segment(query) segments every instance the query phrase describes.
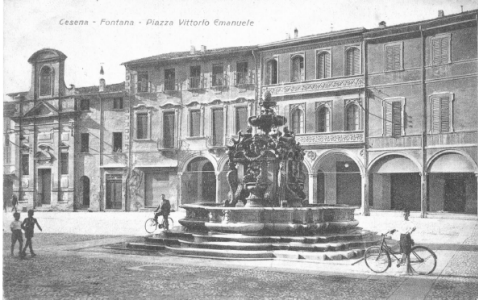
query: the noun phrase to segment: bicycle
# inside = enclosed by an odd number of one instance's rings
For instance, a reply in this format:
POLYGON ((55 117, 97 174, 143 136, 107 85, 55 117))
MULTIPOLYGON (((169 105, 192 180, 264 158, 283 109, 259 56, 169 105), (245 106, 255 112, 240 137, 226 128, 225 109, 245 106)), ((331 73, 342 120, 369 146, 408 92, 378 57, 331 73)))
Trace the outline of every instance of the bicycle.
MULTIPOLYGON (((381 245, 369 247, 365 252, 363 259, 370 270, 376 273, 384 273, 391 265, 390 253, 398 262, 397 267, 400 267, 400 263, 401 259, 395 255, 397 254, 401 254, 393 251, 386 241, 387 235, 395 231, 392 230, 382 235, 381 245)), ((422 275, 426 275, 430 274, 435 270, 437 262, 437 257, 435 253, 427 247, 421 246, 412 247, 408 257, 412 272, 422 275)))
MULTIPOLYGON (((145 225, 145 231, 151 234, 157 230, 157 229, 166 228, 166 230, 168 229, 165 225, 165 221, 163 217, 164 216, 159 216, 157 222, 154 218, 150 218, 146 220, 145 225)), ((174 222, 172 218, 170 217, 168 217, 169 228, 171 228, 174 226, 174 222)))

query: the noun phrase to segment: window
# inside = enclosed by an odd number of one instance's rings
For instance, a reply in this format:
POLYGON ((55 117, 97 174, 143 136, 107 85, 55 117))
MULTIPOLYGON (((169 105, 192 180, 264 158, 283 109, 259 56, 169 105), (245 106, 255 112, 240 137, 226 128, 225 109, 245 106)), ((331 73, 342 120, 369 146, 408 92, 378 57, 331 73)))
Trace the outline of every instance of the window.
POLYGON ((139 139, 147 139, 148 137, 148 114, 146 113, 139 113, 137 114, 136 115, 136 122, 137 120, 136 127, 136 138, 139 139))
POLYGON ((173 112, 165 112, 163 116, 163 147, 166 148, 174 148, 175 125, 175 113, 173 112))
POLYGON ((384 45, 385 49, 385 71, 394 71, 401 70, 403 69, 402 60, 402 43, 395 43, 391 44, 384 45))
POLYGON ((244 133, 247 131, 248 124, 248 120, 247 107, 237 107, 236 110, 236 121, 235 128, 236 134, 239 130, 240 131, 244 133))
POLYGON ((221 86, 225 85, 225 77, 223 71, 223 65, 215 65, 213 66, 212 75, 212 86, 221 86))
POLYGON ((291 74, 292 72, 291 81, 294 82, 305 81, 304 62, 304 57, 299 55, 295 55, 297 56, 292 57, 292 64, 291 62, 292 67, 291 74))
POLYGON ((44 96, 51 95, 52 93, 52 71, 49 67, 45 66, 41 69, 40 74, 40 96, 44 96))
POLYGON ((190 136, 192 137, 196 137, 200 136, 200 126, 201 118, 200 120, 201 115, 200 110, 192 110, 190 113, 190 136))
POLYGON ((431 133, 436 133, 453 132, 453 124, 452 119, 453 115, 451 94, 447 93, 446 94, 436 95, 431 96, 431 133))
POLYGON ((113 135, 113 152, 122 152, 122 147, 123 141, 122 143, 123 133, 121 132, 114 132, 113 135))
POLYGON ((446 64, 451 62, 450 51, 450 43, 451 37, 448 33, 448 35, 441 35, 431 38, 431 51, 432 65, 439 65, 446 64))
POLYGON ((149 91, 148 86, 149 88, 149 77, 147 72, 141 72, 143 73, 138 73, 137 79, 138 77, 137 86, 137 91, 140 92, 147 92, 149 91))
POLYGON ((202 88, 201 79, 201 67, 199 66, 191 66, 190 69, 189 88, 192 89, 197 89, 202 88))
POLYGON ((165 81, 164 86, 165 91, 172 91, 176 90, 175 71, 175 69, 165 69, 164 74, 165 81))
POLYGON ((114 98, 113 101, 113 109, 123 109, 123 98, 121 97, 117 98, 114 98))
POLYGON ((238 62, 236 66, 236 71, 237 69, 236 76, 236 85, 243 85, 252 83, 250 81, 250 80, 248 72, 248 63, 246 62, 238 62))
POLYGON ((296 134, 304 133, 304 115, 301 109, 295 109, 294 111, 293 109, 292 115, 291 130, 296 134))
POLYGON ((330 130, 330 112, 329 108, 324 105, 323 105, 318 108, 316 115, 316 124, 317 132, 329 132, 330 130))
POLYGON ((89 133, 81 133, 81 152, 89 152, 89 133))
POLYGON ((80 102, 80 110, 83 111, 88 111, 90 108, 90 104, 89 99, 81 99, 80 102))
POLYGON ((68 167, 69 169, 68 161, 69 157, 68 153, 61 153, 61 174, 68 174, 68 167))
POLYGON ((272 59, 268 61, 266 67, 266 80, 265 84, 269 84, 269 85, 278 83, 278 68, 277 61, 276 59, 272 59))
POLYGON ((346 119, 346 130, 349 131, 355 131, 359 130, 359 111, 358 106, 354 104, 349 104, 351 105, 347 106, 346 113, 347 118, 346 119))
POLYGON ((358 48, 352 47, 346 51, 346 76, 355 75, 361 74, 360 73, 361 60, 360 57, 360 51, 358 48))
POLYGON ((330 78, 331 76, 331 56, 329 52, 320 52, 317 57, 317 79, 330 78))
POLYGON ((22 175, 29 175, 29 154, 22 154, 22 171, 22 175))
POLYGON ((212 109, 212 128, 213 146, 223 146, 224 134, 223 110, 222 108, 212 109))
POLYGON ((394 101, 390 102, 386 102, 384 108, 385 112, 385 116, 384 120, 385 124, 385 129, 384 133, 386 137, 387 136, 398 137, 402 135, 402 101, 394 101))

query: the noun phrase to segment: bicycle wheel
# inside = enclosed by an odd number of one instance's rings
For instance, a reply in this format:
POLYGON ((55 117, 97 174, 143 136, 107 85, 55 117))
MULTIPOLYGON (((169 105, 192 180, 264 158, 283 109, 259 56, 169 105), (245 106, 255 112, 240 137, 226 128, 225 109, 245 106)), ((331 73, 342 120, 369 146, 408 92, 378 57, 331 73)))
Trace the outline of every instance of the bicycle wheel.
POLYGON ((389 253, 378 246, 373 246, 366 250, 364 255, 366 264, 369 269, 376 273, 383 273, 390 267, 391 261, 389 253))
POLYGON ((150 233, 150 234, 154 232, 157 228, 158 223, 153 219, 155 218, 150 218, 146 220, 145 224, 145 228, 146 232, 150 233))
POLYGON ((417 246, 412 248, 409 257, 410 265, 413 272, 422 275, 426 275, 431 273, 435 270, 437 262, 437 257, 435 253, 427 247, 421 246, 417 246))

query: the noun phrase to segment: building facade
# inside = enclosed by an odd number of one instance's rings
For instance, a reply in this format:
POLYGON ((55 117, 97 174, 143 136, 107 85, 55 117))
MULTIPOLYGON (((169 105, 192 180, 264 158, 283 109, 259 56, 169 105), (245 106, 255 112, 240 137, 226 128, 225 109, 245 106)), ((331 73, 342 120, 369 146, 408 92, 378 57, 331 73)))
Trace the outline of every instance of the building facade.
POLYGON ((287 126, 306 151, 302 174, 309 203, 344 204, 358 206, 365 215, 371 210, 398 210, 406 208, 425 214, 439 212, 477 214, 478 136, 478 67, 477 28, 478 10, 449 16, 440 15, 435 19, 387 27, 384 21, 375 29, 358 28, 300 37, 296 29, 292 38, 263 45, 208 50, 204 47, 139 59, 124 63, 126 75, 124 84, 84 88, 65 88, 62 80, 65 56, 56 50, 42 50, 32 56, 32 88, 29 92, 12 94, 15 101, 4 104, 15 111, 5 135, 5 145, 17 150, 4 153, 10 164, 4 177, 13 182, 12 191, 18 191, 25 206, 47 207, 44 194, 51 176, 51 209, 134 210, 152 209, 158 205, 161 194, 165 194, 176 210, 181 204, 197 202, 224 202, 229 189, 226 179, 229 164, 225 145, 241 131, 247 130, 248 118, 259 113, 261 95, 267 90, 277 103, 276 112, 288 118, 287 126), (44 94, 47 78, 54 78, 48 95, 44 94), (51 69, 49 77, 43 72, 44 65, 51 69), (29 153, 29 166, 23 159, 29 153), (6 143, 13 140, 18 146, 6 143), (66 160, 71 168, 66 170, 66 160))

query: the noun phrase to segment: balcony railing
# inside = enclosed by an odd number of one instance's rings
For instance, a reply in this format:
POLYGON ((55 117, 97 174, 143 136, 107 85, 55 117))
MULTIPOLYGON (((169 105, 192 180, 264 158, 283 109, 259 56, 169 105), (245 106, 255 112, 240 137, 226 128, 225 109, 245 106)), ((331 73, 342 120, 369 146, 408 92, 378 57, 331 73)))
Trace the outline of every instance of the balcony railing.
POLYGON ((296 141, 303 145, 310 145, 333 144, 349 144, 364 143, 364 135, 361 131, 359 132, 352 132, 324 133, 302 134, 295 136, 296 141))
POLYGON ((368 138, 369 148, 374 149, 374 148, 378 149, 387 148, 414 148, 421 147, 422 143, 422 139, 420 135, 409 135, 411 136, 389 137, 372 137, 368 138))
POLYGON ((176 80, 177 79, 171 78, 169 79, 165 79, 164 82, 164 91, 166 92, 170 91, 174 91, 178 90, 178 84, 176 80))
POLYGON ((237 86, 253 85, 255 84, 254 79, 254 73, 252 72, 236 72, 234 82, 236 87, 237 86))
POLYGON ((211 74, 211 87, 214 88, 223 88, 228 86, 228 77, 226 74, 222 73, 220 74, 211 74))
POLYGON ((194 76, 188 78, 188 89, 191 90, 200 89, 204 89, 205 84, 204 83, 204 77, 202 76, 194 76))
POLYGON ((137 84, 137 92, 139 93, 146 92, 150 92, 151 88, 151 82, 147 81, 138 81, 137 84))
POLYGON ((478 141, 477 131, 469 131, 465 132, 444 133, 438 134, 431 134, 427 135, 427 146, 453 145, 477 145, 478 141))

